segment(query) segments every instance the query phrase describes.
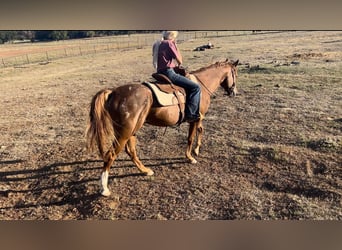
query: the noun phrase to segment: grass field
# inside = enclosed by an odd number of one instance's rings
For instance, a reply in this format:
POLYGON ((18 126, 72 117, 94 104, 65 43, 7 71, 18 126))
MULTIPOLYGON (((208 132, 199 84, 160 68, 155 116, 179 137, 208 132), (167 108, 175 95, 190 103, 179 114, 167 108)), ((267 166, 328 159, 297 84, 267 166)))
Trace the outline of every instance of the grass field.
MULTIPOLYGON (((294 31, 289 32, 233 32, 229 35, 184 40, 179 45, 183 55, 185 65, 191 71, 225 59, 240 60, 238 79, 239 96, 232 98, 226 97, 222 88, 217 91, 204 122, 204 138, 197 165, 188 164, 185 158, 187 125, 165 129, 146 125, 138 133, 138 152, 142 161, 156 173, 153 177, 142 176, 125 153, 121 153, 111 169, 109 182, 113 195, 106 199, 99 195, 99 181, 102 163, 96 153, 86 153, 84 131, 86 127, 91 98, 99 89, 151 80, 152 64, 151 46, 110 50, 103 52, 62 58, 45 63, 26 64, 21 67, 0 68, 0 132, 0 219, 112 219, 163 219, 192 220, 228 219, 291 219, 342 220, 342 167, 342 31, 294 31), (205 44, 210 40, 215 48, 202 51, 192 51, 195 47, 205 44)), ((0 52, 13 49, 7 45, 0 48, 0 52)))

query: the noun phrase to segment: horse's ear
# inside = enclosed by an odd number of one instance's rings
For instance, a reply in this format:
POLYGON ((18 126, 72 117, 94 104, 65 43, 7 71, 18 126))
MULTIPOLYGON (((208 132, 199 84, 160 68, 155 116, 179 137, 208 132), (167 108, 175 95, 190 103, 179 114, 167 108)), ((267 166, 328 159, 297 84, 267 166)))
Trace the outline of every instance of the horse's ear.
POLYGON ((239 59, 232 64, 236 67, 238 65, 239 61, 239 59))

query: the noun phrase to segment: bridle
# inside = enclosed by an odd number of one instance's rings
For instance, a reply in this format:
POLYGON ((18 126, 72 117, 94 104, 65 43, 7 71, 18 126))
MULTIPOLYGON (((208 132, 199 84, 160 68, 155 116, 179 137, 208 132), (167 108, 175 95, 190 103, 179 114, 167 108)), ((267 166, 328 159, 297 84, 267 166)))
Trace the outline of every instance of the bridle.
POLYGON ((227 80, 228 82, 228 88, 230 93, 234 93, 234 89, 236 88, 236 80, 235 73, 233 68, 231 68, 231 72, 233 81, 233 83, 231 87, 229 87, 229 80, 227 80))
MULTIPOLYGON (((236 79, 233 67, 231 67, 231 74, 233 79, 233 83, 231 87, 229 87, 229 79, 228 75, 226 76, 228 83, 228 93, 234 93, 234 90, 236 86, 235 77, 236 79)), ((196 78, 196 79, 200 84, 200 85, 204 87, 204 88, 208 93, 211 97, 212 95, 214 99, 216 96, 202 81, 194 74, 193 74, 196 78)))

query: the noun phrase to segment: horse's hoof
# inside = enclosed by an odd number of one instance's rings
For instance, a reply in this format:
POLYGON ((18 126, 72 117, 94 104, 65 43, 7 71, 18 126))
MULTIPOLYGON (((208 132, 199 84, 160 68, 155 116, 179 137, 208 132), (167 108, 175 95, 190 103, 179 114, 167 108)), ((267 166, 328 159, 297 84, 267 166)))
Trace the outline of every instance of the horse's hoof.
POLYGON ((147 176, 151 176, 155 174, 154 173, 152 170, 150 170, 147 172, 146 173, 147 176))
POLYGON ((191 159, 190 162, 192 164, 196 164, 197 162, 197 160, 195 159, 191 159))
POLYGON ((107 190, 103 190, 101 193, 101 195, 106 197, 110 196, 111 192, 110 193, 109 189, 105 189, 107 190))
POLYGON ((199 148, 196 148, 194 151, 195 155, 198 156, 199 154, 199 148))

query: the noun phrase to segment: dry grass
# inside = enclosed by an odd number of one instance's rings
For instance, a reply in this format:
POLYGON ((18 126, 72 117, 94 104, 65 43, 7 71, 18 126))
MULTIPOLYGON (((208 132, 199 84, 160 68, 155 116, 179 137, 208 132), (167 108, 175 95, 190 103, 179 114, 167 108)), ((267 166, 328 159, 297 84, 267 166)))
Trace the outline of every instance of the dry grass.
POLYGON ((214 37, 209 40, 215 45, 214 49, 194 53, 193 48, 207 43, 208 39, 195 39, 184 42, 179 45, 189 70, 194 70, 225 58, 240 59, 238 82, 240 95, 234 99, 225 97, 222 90, 218 90, 205 121, 205 133, 198 165, 187 164, 184 157, 185 153, 187 126, 183 125, 177 128, 162 129, 146 125, 138 134, 138 151, 143 162, 154 170, 155 174, 152 178, 141 176, 125 154, 121 154, 112 169, 109 185, 114 194, 108 199, 99 197, 98 181, 102 164, 96 154, 90 155, 85 152, 84 134, 91 97, 100 89, 133 82, 138 83, 149 79, 153 71, 152 64, 151 48, 129 49, 61 59, 47 64, 33 64, 20 68, 1 68, 0 97, 1 102, 0 123, 0 219, 267 219, 342 219, 341 194, 342 131, 341 89, 342 69, 341 32, 302 32, 234 33, 227 37, 214 37))

